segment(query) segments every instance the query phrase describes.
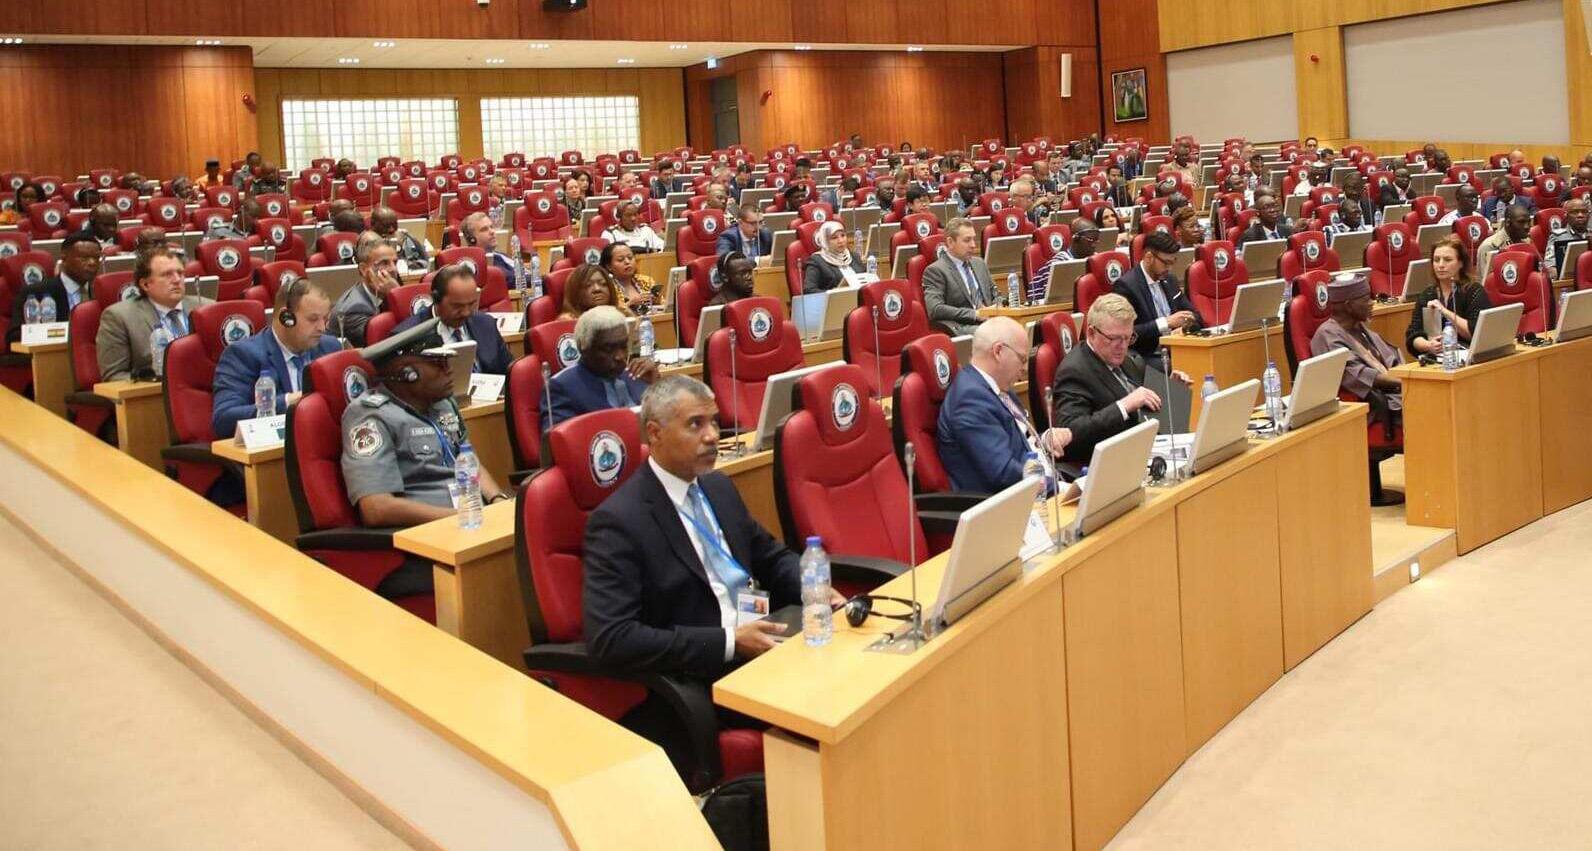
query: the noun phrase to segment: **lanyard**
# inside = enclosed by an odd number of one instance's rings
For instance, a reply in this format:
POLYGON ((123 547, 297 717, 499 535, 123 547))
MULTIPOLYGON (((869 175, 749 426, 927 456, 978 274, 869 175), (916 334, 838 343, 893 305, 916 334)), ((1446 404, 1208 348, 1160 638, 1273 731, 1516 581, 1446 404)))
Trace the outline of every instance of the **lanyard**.
MULTIPOLYGON (((719 554, 747 576, 750 584, 750 573, 725 547, 720 541, 719 535, 707 528, 698 520, 678 505, 676 505, 677 513, 697 530, 698 536, 703 542, 704 547, 710 546, 719 554)), ((702 503, 715 525, 722 527, 704 493, 702 503)), ((721 583, 727 584, 722 576, 719 576, 721 583)), ((688 493, 687 499, 691 500, 688 493)))

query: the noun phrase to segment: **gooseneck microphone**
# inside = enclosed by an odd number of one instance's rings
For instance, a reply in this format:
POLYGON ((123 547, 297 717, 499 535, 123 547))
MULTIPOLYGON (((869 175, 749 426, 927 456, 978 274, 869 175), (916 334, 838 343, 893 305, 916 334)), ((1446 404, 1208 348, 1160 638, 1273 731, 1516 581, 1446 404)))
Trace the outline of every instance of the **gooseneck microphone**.
POLYGON ((548 413, 548 430, 551 430, 556 424, 553 417, 553 409, 550 391, 551 372, 549 364, 543 363, 541 366, 541 372, 543 381, 544 399, 548 413))
POLYGON ((734 441, 733 453, 735 457, 740 457, 745 447, 745 443, 740 439, 741 421, 739 414, 739 400, 736 352, 738 345, 738 336, 736 330, 732 328, 728 330, 731 378, 731 394, 732 416, 737 432, 734 441))
POLYGON ((882 368, 881 363, 883 355, 880 347, 879 324, 878 314, 879 310, 878 306, 873 306, 869 309, 871 314, 874 349, 875 383, 874 394, 875 399, 882 399, 883 390, 882 381, 882 368))
POLYGON ((1163 375, 1165 397, 1163 401, 1172 437, 1170 451, 1172 482, 1178 481, 1181 477, 1178 463, 1176 439, 1177 435, 1175 414, 1170 384, 1171 378, 1170 352, 1168 348, 1160 347, 1159 352, 1163 375))

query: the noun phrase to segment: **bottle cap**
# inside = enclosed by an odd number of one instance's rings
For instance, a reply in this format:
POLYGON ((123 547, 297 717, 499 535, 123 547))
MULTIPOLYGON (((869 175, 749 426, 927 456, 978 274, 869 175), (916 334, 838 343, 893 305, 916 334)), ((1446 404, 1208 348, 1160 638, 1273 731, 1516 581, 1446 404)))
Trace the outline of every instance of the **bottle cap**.
POLYGON ((821 536, 807 536, 806 543, 807 547, 821 547, 821 536))

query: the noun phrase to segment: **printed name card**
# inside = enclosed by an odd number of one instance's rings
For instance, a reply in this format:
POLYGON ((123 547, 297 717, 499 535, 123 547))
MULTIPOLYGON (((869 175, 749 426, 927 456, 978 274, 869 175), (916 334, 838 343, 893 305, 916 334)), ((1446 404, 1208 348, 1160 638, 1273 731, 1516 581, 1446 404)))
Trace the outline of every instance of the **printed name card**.
POLYGON ((40 345, 52 343, 63 343, 68 341, 69 322, 55 322, 53 323, 38 323, 22 326, 20 342, 27 345, 40 345))
POLYGON ((269 417, 256 418, 240 421, 237 427, 237 440, 250 452, 277 447, 284 444, 285 438, 286 415, 277 415, 269 417))

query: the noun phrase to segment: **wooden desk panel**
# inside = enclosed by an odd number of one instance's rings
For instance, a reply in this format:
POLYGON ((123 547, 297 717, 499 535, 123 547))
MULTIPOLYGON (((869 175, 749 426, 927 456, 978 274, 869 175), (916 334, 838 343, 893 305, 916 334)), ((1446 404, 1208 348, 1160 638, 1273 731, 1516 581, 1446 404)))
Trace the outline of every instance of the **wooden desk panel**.
POLYGON ((114 400, 119 448, 156 471, 164 471, 164 465, 159 452, 171 443, 164 403, 162 383, 156 382, 139 382, 125 380, 96 383, 94 393, 114 400))
POLYGON ((13 352, 29 355, 33 382, 34 401, 51 412, 65 418, 67 414, 65 397, 74 390, 70 346, 67 341, 30 345, 19 342, 10 344, 13 352))
POLYGON ((1407 359, 1411 357, 1404 347, 1404 337, 1415 306, 1413 301, 1389 304, 1374 304, 1372 317, 1366 325, 1380 336, 1392 347, 1404 354, 1407 359))
MULTIPOLYGON (((1284 395, 1291 391, 1291 376, 1287 365, 1281 328, 1273 326, 1267 332, 1269 342, 1263 342, 1259 329, 1215 337, 1194 337, 1175 333, 1161 336, 1160 340, 1171 352, 1172 366, 1187 373, 1194 382, 1189 423, 1194 425, 1202 408, 1202 400, 1198 391, 1205 374, 1214 375, 1219 386, 1225 389, 1251 379, 1261 380, 1267 363, 1268 345, 1270 357, 1277 363, 1282 377, 1284 395)), ((1162 388, 1151 387, 1159 394, 1162 388)))
POLYGON ((1539 357, 1539 384, 1542 471, 1543 475, 1543 513, 1552 513, 1592 497, 1592 451, 1588 451, 1588 436, 1592 434, 1592 338, 1552 346, 1539 357))
POLYGON ((247 518, 252 525, 291 545, 295 543, 298 532, 297 519, 286 476, 285 449, 281 446, 250 453, 231 439, 213 441, 211 451, 218 456, 238 463, 243 467, 247 501, 247 518))
POLYGON ((504 403, 501 399, 495 402, 482 404, 469 404, 461 407, 461 416, 468 431, 470 441, 484 470, 488 471, 500 487, 508 488, 508 474, 513 471, 513 458, 508 439, 504 403))

